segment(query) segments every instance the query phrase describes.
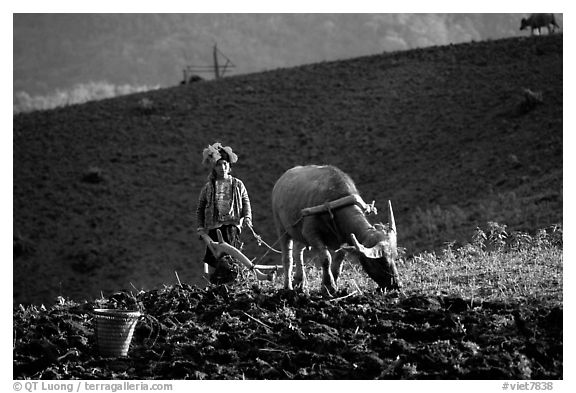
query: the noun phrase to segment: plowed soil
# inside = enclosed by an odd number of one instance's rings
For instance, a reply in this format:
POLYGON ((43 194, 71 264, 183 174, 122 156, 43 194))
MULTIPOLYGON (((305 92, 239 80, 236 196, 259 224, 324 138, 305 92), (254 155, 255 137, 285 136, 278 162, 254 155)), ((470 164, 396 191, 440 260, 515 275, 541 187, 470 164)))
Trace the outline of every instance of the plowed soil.
POLYGON ((18 339, 14 356, 14 378, 55 379, 534 379, 542 380, 562 379, 562 307, 541 305, 521 306, 450 297, 402 296, 395 294, 341 294, 340 298, 328 300, 292 291, 267 291, 258 286, 238 286, 232 290, 223 285, 202 290, 184 284, 143 293, 136 296, 122 292, 96 303, 78 304, 64 301, 48 310, 21 309, 14 314, 15 334, 18 339), (93 307, 145 309, 145 316, 138 322, 127 357, 101 357, 98 351, 91 312, 93 307))

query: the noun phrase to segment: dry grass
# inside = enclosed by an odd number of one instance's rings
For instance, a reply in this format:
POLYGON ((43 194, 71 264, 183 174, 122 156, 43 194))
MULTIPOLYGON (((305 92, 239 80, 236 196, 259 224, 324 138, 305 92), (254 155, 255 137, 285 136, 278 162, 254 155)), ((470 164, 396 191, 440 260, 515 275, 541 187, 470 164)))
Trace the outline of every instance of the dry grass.
POLYGON ((519 302, 523 303, 531 301, 562 302, 562 249, 555 247, 544 249, 482 251, 472 246, 466 246, 455 251, 447 250, 442 256, 431 253, 423 254, 404 264, 402 269, 406 292, 420 292, 453 295, 469 299, 479 299, 486 301, 519 302))
MULTIPOLYGON (((472 301, 514 303, 539 303, 554 304, 563 302, 563 266, 562 231, 557 228, 539 231, 535 236, 519 233, 508 235, 502 226, 492 223, 493 227, 486 233, 479 229, 479 234, 473 242, 456 249, 449 245, 440 253, 430 252, 422 253, 407 260, 402 258, 397 263, 403 286, 402 293, 407 296, 414 295, 441 296, 455 296, 472 301)), ((377 291, 377 284, 368 277, 359 264, 345 260, 338 287, 344 293, 377 291)), ((310 266, 307 269, 308 287, 311 292, 319 291, 322 275, 321 268, 310 266)), ((277 285, 281 285, 281 280, 277 280, 277 285)))

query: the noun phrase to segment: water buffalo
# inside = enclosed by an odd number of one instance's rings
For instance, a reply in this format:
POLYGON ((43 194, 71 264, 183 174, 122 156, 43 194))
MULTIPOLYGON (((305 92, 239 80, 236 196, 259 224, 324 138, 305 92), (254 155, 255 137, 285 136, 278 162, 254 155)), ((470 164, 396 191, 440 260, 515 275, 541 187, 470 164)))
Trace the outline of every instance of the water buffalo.
POLYGON ((538 14, 532 14, 527 18, 522 18, 520 30, 523 30, 529 27, 531 28, 531 34, 533 35, 535 30, 537 30, 539 35, 541 34, 541 28, 546 26, 549 34, 554 32, 554 26, 559 29, 559 27, 555 20, 554 14, 536 13, 538 14))
POLYGON ((366 218, 367 206, 362 200, 354 183, 350 177, 334 166, 296 166, 285 172, 278 180, 273 188, 272 197, 273 216, 280 241, 284 271, 284 288, 306 287, 306 279, 303 267, 303 255, 305 248, 310 247, 319 252, 323 270, 322 292, 332 296, 336 291, 336 282, 341 270, 341 264, 346 253, 351 253, 357 258, 367 274, 384 289, 397 289, 401 287, 395 263, 397 255, 397 234, 391 206, 389 203, 389 225, 371 225, 366 218), (296 271, 293 285, 292 278, 293 251, 296 251, 296 271), (329 250, 336 250, 334 261, 329 250), (294 250, 294 242, 298 243, 294 250))

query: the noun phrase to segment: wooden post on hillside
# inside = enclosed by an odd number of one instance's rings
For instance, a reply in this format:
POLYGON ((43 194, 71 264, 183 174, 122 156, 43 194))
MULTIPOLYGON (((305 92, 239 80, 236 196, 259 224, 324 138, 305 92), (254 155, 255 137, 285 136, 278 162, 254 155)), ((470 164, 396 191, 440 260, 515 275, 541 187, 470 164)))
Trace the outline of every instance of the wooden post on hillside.
POLYGON ((215 43, 213 49, 213 53, 214 67, 215 79, 219 79, 220 78, 220 74, 218 60, 218 53, 217 46, 215 43))
POLYGON ((203 79, 198 76, 194 73, 213 72, 215 79, 219 79, 223 77, 228 70, 235 67, 235 66, 226 55, 224 55, 217 47, 216 42, 213 47, 213 65, 199 65, 201 66, 190 65, 186 66, 183 70, 183 80, 180 84, 187 84, 201 80, 203 79), (223 57, 226 61, 222 66, 219 61, 219 57, 223 57))

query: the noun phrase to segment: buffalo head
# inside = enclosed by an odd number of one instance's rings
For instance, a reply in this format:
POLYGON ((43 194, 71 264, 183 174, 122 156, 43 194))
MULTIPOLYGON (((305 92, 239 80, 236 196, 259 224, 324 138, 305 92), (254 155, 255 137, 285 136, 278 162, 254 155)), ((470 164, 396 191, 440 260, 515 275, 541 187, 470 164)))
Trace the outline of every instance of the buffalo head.
POLYGON ((397 232, 393 213, 391 203, 389 202, 388 216, 389 220, 389 225, 376 224, 371 231, 364 236, 363 244, 359 242, 354 234, 350 234, 352 246, 346 247, 347 251, 351 252, 357 256, 360 263, 368 275, 381 287, 388 290, 395 289, 399 289, 401 286, 395 262, 397 258, 397 232))

